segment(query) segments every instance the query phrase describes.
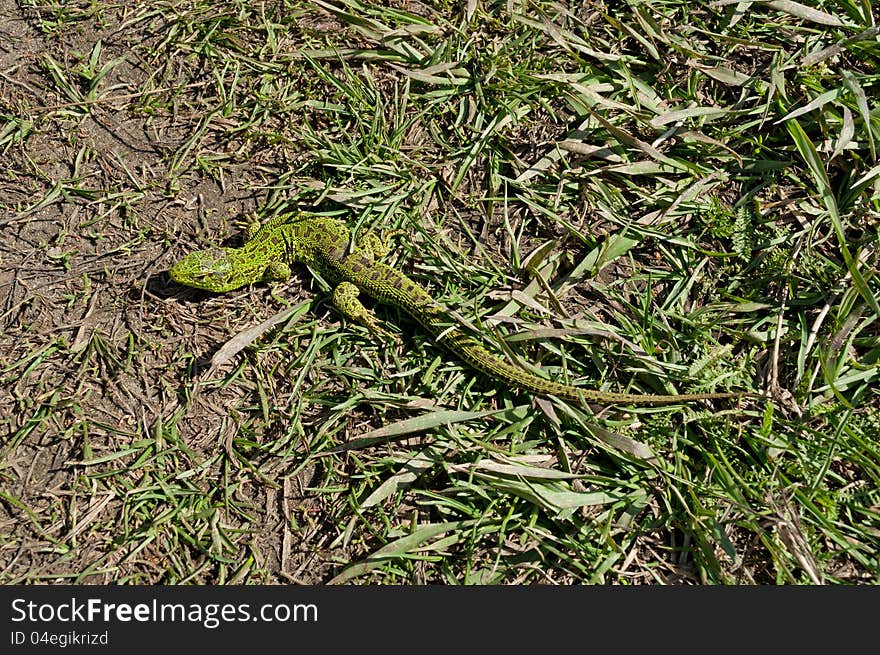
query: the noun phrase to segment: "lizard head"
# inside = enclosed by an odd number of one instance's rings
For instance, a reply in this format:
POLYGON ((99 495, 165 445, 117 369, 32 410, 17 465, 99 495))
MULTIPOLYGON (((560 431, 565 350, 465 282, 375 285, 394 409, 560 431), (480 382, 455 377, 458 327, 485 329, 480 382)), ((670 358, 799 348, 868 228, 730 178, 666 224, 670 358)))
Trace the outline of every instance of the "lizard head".
POLYGON ((199 289, 220 293, 230 291, 256 281, 256 276, 251 280, 241 266, 236 265, 234 249, 226 248, 211 248, 192 253, 172 266, 169 270, 169 275, 175 282, 199 289))

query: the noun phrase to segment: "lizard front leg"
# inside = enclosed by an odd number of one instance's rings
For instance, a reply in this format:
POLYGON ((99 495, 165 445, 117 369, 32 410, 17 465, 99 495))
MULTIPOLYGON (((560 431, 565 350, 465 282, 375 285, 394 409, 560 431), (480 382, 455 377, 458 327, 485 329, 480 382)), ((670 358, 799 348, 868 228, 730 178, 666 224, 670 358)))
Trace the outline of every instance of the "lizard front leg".
POLYGON ((367 257, 373 259, 378 259, 390 253, 392 249, 391 240, 395 237, 405 233, 403 230, 379 231, 370 230, 356 238, 355 250, 367 257))
POLYGON ((380 326, 378 320, 373 312, 363 306, 358 297, 359 289, 351 282, 343 281, 336 286, 332 295, 333 304, 348 318, 364 326, 374 334, 380 337, 396 341, 397 337, 380 326))
POLYGON ((290 266, 283 261, 277 259, 269 262, 264 270, 262 278, 265 282, 280 281, 285 281, 291 277, 292 273, 290 266))

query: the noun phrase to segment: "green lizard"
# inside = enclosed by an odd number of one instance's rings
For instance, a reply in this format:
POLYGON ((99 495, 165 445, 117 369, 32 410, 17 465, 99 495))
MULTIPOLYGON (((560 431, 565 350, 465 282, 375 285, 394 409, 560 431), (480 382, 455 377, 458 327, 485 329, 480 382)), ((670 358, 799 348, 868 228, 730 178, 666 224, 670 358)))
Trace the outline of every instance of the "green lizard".
POLYGON ((225 292, 261 281, 284 280, 291 276, 290 264, 301 263, 310 266, 336 284, 333 294, 333 303, 346 317, 363 325, 377 335, 392 336, 379 325, 373 313, 360 303, 358 296, 361 291, 377 300, 403 309, 450 351, 475 368, 490 377, 536 394, 555 397, 582 403, 653 405, 760 396, 752 393, 707 393, 672 395, 645 395, 610 392, 581 388, 541 378, 492 354, 475 339, 454 324, 450 327, 450 315, 427 291, 402 273, 376 260, 390 251, 386 240, 371 232, 358 239, 350 253, 351 233, 345 223, 332 218, 286 213, 261 226, 250 227, 245 244, 239 248, 213 248, 192 253, 171 267, 169 274, 173 280, 184 285, 214 292, 225 292))

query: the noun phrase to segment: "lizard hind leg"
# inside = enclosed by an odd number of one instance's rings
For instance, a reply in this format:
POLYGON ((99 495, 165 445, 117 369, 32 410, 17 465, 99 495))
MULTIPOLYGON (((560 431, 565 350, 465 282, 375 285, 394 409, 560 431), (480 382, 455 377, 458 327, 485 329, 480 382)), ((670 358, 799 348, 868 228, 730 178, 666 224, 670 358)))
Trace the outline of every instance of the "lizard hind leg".
POLYGON ((378 320, 372 311, 363 306, 358 297, 359 289, 351 282, 343 281, 335 287, 332 298, 333 303, 347 318, 364 326, 374 334, 379 337, 396 341, 397 337, 380 326, 378 320))

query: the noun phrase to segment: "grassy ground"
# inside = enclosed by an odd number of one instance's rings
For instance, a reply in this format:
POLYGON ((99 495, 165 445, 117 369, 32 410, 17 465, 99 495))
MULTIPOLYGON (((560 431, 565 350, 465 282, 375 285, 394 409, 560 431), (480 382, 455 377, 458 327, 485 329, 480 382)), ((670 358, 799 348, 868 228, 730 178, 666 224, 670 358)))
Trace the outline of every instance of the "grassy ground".
POLYGON ((880 114, 876 101, 880 50, 870 0, 742 2, 363 2, 100 2, 0 1, 0 286, 3 300, 0 347, 0 582, 227 583, 868 583, 880 580, 880 446, 878 238, 880 114), (335 213, 354 227, 405 230, 389 259, 475 328, 498 353, 555 378, 640 394, 758 389, 773 399, 658 408, 580 407, 515 391, 471 371, 393 307, 375 309, 400 343, 380 343, 332 309, 326 283, 300 267, 289 283, 214 295, 177 287, 165 274, 170 264, 194 249, 239 239, 238 221, 254 211, 263 219, 294 208, 335 213))

